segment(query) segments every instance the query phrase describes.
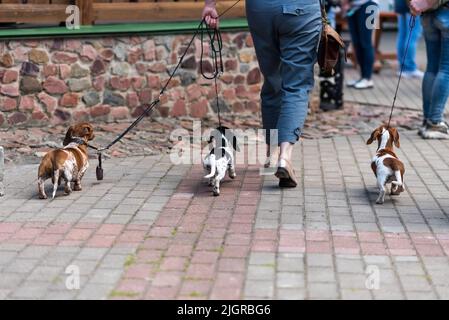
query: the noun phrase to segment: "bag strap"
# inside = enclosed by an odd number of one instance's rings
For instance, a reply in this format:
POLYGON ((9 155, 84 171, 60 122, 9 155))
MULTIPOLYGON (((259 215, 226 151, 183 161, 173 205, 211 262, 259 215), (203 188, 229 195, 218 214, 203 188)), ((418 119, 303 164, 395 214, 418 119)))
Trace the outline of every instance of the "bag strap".
POLYGON ((320 2, 321 12, 323 24, 323 28, 324 26, 324 24, 330 24, 329 20, 328 20, 324 2, 326 0, 319 0, 320 2))

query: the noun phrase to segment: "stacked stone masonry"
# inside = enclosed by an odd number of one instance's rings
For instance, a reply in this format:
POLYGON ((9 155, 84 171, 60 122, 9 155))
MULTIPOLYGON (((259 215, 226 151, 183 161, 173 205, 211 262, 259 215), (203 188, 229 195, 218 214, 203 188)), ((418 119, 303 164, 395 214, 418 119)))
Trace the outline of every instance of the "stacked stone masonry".
MULTIPOLYGON (((163 35, 157 36, 102 37, 94 38, 65 39, 13 40, 0 42, 0 127, 27 126, 36 126, 86 120, 111 121, 131 119, 142 113, 142 104, 148 103, 156 98, 189 42, 191 35, 163 35)), ((226 112, 257 112, 259 108, 259 97, 261 78, 250 35, 246 32, 223 33, 224 49, 223 53, 225 72, 219 80, 220 98, 221 109, 226 112)), ((190 116, 196 118, 201 118, 214 112, 214 103, 215 91, 211 80, 203 79, 200 74, 200 63, 201 41, 196 39, 177 74, 169 86, 157 111, 159 116, 168 117, 190 116)), ((203 64, 203 69, 209 72, 213 70, 207 43, 205 52, 207 56, 203 64)))

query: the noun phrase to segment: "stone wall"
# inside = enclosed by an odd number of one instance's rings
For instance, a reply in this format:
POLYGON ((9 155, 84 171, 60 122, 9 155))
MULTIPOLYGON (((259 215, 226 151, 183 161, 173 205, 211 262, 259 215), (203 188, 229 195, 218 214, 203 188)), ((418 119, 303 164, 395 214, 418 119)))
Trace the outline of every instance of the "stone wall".
MULTIPOLYGON (((17 40, 0 42, 0 127, 23 126, 39 126, 70 121, 92 120, 109 121, 128 119, 138 116, 142 111, 139 105, 149 102, 156 97, 189 42, 191 35, 178 35, 152 36, 143 36, 83 38, 73 39, 17 40)), ((221 97, 220 102, 222 109, 229 112, 255 112, 259 110, 259 93, 261 81, 261 75, 257 65, 251 37, 247 32, 223 33, 224 49, 225 73, 219 80, 221 97)), ((200 40, 196 39, 181 68, 172 82, 157 111, 163 117, 191 116, 195 118, 201 118, 214 111, 214 99, 215 93, 212 81, 203 79, 199 74, 200 40)), ((211 59, 204 62, 204 70, 211 70, 211 59)))
POLYGON ((4 159, 4 151, 3 147, 0 146, 0 197, 4 196, 4 159))

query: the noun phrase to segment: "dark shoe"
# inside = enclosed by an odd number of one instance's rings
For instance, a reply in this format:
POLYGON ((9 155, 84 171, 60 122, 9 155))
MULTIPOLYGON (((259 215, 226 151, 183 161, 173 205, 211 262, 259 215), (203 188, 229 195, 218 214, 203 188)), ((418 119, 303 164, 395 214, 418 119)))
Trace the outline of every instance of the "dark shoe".
POLYGON ((423 134, 427 129, 427 119, 424 119, 422 124, 419 128, 418 131, 418 135, 422 137, 423 137, 424 134, 423 134))
POLYGON ((279 162, 277 170, 275 174, 276 177, 279 178, 279 187, 284 188, 294 188, 298 185, 298 181, 296 177, 295 172, 290 163, 290 162, 282 158, 279 162))

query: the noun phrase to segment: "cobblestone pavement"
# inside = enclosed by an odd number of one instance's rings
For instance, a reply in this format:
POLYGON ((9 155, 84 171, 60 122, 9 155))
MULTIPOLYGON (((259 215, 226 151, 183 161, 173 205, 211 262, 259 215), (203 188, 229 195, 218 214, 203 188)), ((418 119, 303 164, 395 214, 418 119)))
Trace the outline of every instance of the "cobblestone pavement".
POLYGON ((392 199, 388 196, 384 205, 376 205, 376 183, 369 165, 375 146, 365 146, 366 135, 355 135, 328 139, 306 140, 295 149, 294 164, 303 182, 298 189, 278 190, 275 177, 259 175, 259 165, 239 166, 237 179, 223 182, 221 197, 213 197, 203 178, 201 166, 172 166, 167 156, 136 157, 109 160, 106 164, 106 179, 100 183, 95 182, 93 167, 84 181, 84 190, 52 201, 36 200, 36 165, 7 167, 6 177, 7 195, 0 199, 0 299, 30 298, 83 299, 368 299, 449 299, 449 141, 421 141, 415 132, 401 134, 402 148, 397 151, 406 166, 406 193, 392 199), (77 267, 80 272, 80 290, 69 290, 74 283, 77 267))

